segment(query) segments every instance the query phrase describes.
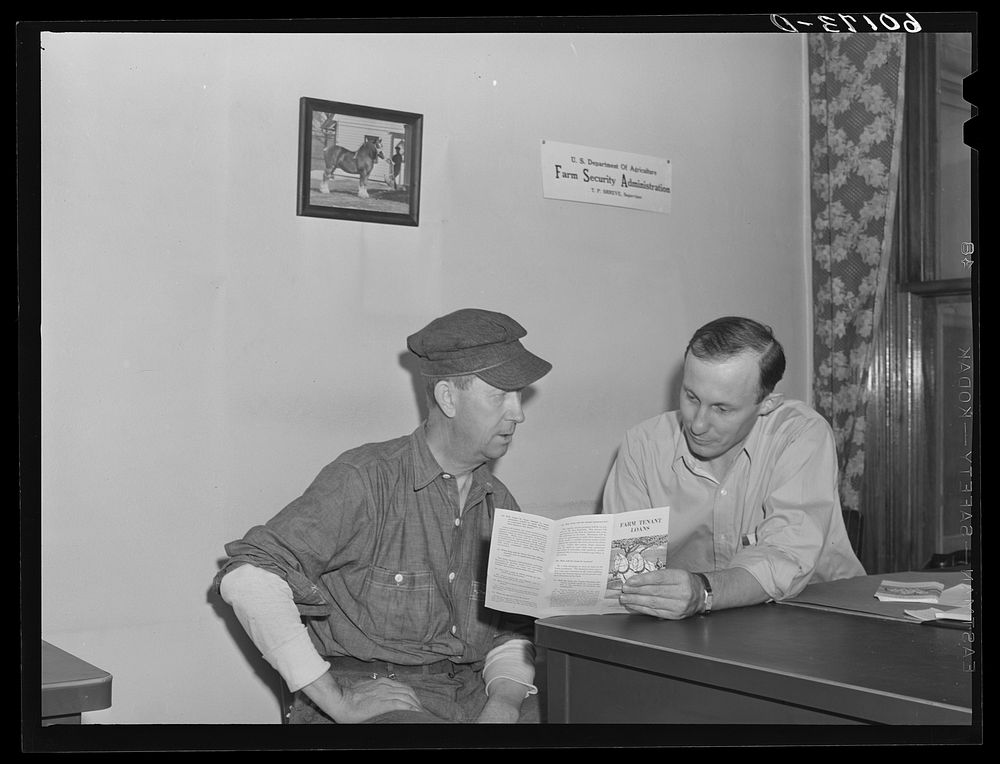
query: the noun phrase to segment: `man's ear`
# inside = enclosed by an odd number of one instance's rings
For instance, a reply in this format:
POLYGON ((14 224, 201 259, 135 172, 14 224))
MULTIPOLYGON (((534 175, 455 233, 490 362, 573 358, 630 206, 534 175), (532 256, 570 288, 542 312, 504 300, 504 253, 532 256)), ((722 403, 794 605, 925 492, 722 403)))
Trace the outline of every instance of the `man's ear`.
POLYGON ((781 406, 784 400, 784 393, 770 393, 760 404, 759 416, 764 416, 769 414, 781 406))
POLYGON ((457 410, 455 396, 455 389, 450 380, 442 379, 437 382, 434 387, 434 395, 435 401, 442 412, 447 417, 452 419, 455 415, 457 410))

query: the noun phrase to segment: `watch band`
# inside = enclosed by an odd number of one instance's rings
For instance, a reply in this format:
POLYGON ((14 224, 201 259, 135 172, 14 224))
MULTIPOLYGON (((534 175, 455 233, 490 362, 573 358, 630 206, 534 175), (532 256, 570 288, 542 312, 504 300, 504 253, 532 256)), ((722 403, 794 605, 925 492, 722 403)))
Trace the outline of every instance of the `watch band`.
POLYGON ((696 572, 692 574, 699 578, 702 583, 704 590, 703 608, 702 613, 706 614, 711 613, 713 601, 713 593, 711 585, 706 575, 705 574, 696 572))

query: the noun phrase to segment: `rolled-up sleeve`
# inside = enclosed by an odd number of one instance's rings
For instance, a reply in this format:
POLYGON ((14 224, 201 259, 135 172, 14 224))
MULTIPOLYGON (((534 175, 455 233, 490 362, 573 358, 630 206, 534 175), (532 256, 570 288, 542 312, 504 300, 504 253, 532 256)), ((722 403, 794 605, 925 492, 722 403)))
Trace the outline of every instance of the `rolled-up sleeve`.
POLYGON ((489 649, 495 648, 509 641, 523 639, 533 640, 535 619, 530 617, 508 614, 504 614, 499 622, 489 649))
POLYGON ((304 493, 265 524, 251 528, 242 539, 230 542, 225 547, 228 558, 214 579, 216 590, 224 575, 236 566, 250 564, 276 574, 288 583, 296 604, 303 615, 320 616, 330 614, 331 608, 316 583, 346 541, 356 537, 360 528, 371 524, 362 522, 369 514, 366 508, 370 503, 367 489, 355 469, 334 463, 325 468, 304 493))
POLYGON ((832 434, 824 421, 814 418, 782 447, 770 477, 769 490, 763 503, 764 519, 756 528, 756 543, 743 548, 732 557, 731 566, 743 568, 750 572, 769 596, 776 601, 797 595, 809 582, 819 561, 835 518, 840 512, 837 478, 838 473, 836 450, 832 434))

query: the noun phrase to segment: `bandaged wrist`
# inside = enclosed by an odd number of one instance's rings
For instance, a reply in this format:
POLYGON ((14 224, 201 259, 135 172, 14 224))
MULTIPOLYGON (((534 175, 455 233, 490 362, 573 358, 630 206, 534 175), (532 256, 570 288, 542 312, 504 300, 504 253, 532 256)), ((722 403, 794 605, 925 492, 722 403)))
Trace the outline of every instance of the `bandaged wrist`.
POLYGON ((225 601, 231 605, 238 619, 266 661, 282 676, 290 691, 295 691, 314 681, 328 671, 330 666, 318 653, 301 621, 290 588, 280 576, 251 565, 243 565, 226 574, 220 583, 220 593, 225 601))
POLYGON ((483 677, 486 694, 489 696, 490 684, 497 679, 504 678, 524 685, 526 689, 525 696, 537 693, 537 688, 533 683, 535 668, 534 664, 535 656, 534 647, 530 640, 522 639, 514 639, 506 642, 492 649, 486 656, 483 671, 483 677))
POLYGON ((306 628, 302 627, 301 631, 289 641, 261 655, 284 679, 290 691, 294 692, 311 683, 330 670, 330 664, 319 655, 314 646, 306 628))

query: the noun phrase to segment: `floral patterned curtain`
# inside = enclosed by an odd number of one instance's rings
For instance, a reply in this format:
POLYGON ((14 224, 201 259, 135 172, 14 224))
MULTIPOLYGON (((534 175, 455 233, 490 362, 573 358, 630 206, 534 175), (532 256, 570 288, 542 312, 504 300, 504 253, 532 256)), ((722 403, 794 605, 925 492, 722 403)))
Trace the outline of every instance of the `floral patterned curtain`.
POLYGON ((814 329, 814 406, 827 418, 834 430, 840 463, 840 492, 843 509, 860 509, 859 496, 864 467, 865 415, 867 378, 872 358, 874 331, 879 322, 890 255, 901 141, 905 47, 903 34, 809 34, 811 181, 814 329))

